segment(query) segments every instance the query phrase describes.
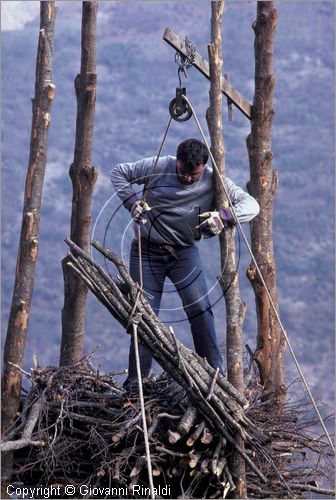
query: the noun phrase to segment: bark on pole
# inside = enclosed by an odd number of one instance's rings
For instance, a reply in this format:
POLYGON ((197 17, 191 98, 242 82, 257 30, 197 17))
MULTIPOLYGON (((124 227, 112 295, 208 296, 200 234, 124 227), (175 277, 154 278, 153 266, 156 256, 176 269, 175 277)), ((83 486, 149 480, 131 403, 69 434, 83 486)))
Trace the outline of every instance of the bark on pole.
MULTIPOLYGON (((75 87, 77 102, 76 135, 75 141, 74 160, 70 167, 69 173, 72 183, 73 191, 70 238, 88 254, 90 245, 91 210, 93 189, 97 178, 97 172, 92 163, 93 135, 96 92, 96 34, 97 2, 84 1, 82 7, 81 64, 80 72, 75 79, 75 87)), ((66 256, 62 262, 62 266, 64 278, 64 305, 62 311, 62 337, 60 355, 60 365, 68 365, 77 362, 83 354, 85 313, 87 297, 87 287, 80 278, 74 274, 67 264, 69 260, 66 256)))
MULTIPOLYGON (((272 298, 278 309, 278 302, 276 280, 276 270, 272 237, 273 231, 272 225, 274 196, 277 188, 277 173, 272 167, 272 125, 274 113, 273 102, 275 79, 273 72, 273 59, 274 37, 277 18, 274 2, 270 1, 257 1, 257 18, 252 27, 255 33, 255 91, 252 111, 251 132, 247 139, 247 144, 250 166, 250 180, 247 187, 249 192, 258 200, 261 208, 260 213, 251 223, 251 244, 253 252, 262 272, 272 298)), ((255 356, 264 388, 265 396, 276 395, 281 402, 285 396, 284 365, 285 341, 271 305, 252 262, 246 272, 253 288, 255 296, 258 326, 257 345, 255 356)))
MULTIPOLYGON (((14 287, 7 332, 4 349, 4 360, 2 380, 2 432, 4 433, 14 422, 19 406, 21 390, 21 373, 9 363, 22 366, 35 277, 35 268, 38 250, 40 227, 40 211, 43 185, 47 156, 48 133, 51 120, 51 109, 55 94, 56 87, 52 82, 52 65, 56 11, 55 2, 51 1, 40 2, 40 28, 36 63, 35 86, 35 94, 32 100, 32 118, 30 150, 24 195, 22 223, 17 259, 14 287)), ((7 453, 2 460, 4 481, 11 472, 11 458, 7 453)))
MULTIPOLYGON (((221 234, 219 239, 220 243, 221 267, 220 283, 224 293, 226 307, 227 335, 227 366, 229 382, 242 393, 244 392, 242 353, 242 327, 246 305, 241 303, 235 252, 235 228, 227 227, 221 234)), ((225 160, 222 127, 222 94, 221 90, 222 66, 222 40, 221 31, 224 6, 224 1, 211 1, 212 12, 211 21, 211 42, 208 47, 210 70, 210 103, 207 115, 207 119, 211 140, 211 148, 216 163, 220 170, 220 176, 214 171, 214 184, 216 208, 229 206, 220 178, 226 183, 225 160)), ((236 486, 235 498, 246 498, 245 463, 237 453, 233 451, 231 459, 231 469, 233 473, 236 486)), ((238 444, 243 448, 244 442, 237 436, 238 444)))

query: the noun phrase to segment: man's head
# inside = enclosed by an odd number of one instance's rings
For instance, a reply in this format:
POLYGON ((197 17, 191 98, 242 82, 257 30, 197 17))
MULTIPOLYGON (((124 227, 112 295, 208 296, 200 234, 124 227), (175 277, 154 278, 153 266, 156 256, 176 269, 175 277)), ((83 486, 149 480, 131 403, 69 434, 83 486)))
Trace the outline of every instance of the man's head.
POLYGON ((177 174, 181 182, 185 184, 191 184, 198 181, 202 174, 205 165, 208 159, 208 152, 204 143, 196 139, 188 139, 179 144, 176 155, 177 161, 177 174))

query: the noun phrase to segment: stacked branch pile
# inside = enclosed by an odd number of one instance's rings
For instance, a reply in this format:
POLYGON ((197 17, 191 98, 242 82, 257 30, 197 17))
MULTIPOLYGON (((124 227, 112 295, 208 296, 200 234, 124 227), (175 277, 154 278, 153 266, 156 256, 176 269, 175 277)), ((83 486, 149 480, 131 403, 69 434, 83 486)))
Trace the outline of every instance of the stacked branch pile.
MULTIPOLYGON (((117 377, 112 373, 102 373, 93 367, 89 356, 74 366, 37 368, 26 374, 31 382, 31 390, 23 396, 18 423, 2 444, 2 448, 15 450, 13 482, 31 486, 59 485, 61 498, 65 498, 64 486, 71 483, 76 489, 76 498, 83 498, 88 491, 85 485, 99 489, 99 498, 120 497, 121 491, 133 499, 133 486, 140 485, 148 488, 148 479, 139 399, 137 393, 129 395, 116 383, 117 377)), ((155 489, 169 485, 168 498, 220 498, 233 496, 234 480, 228 467, 228 457, 232 449, 220 432, 204 419, 204 415, 191 402, 185 390, 165 373, 156 378, 144 381, 145 406, 155 489)), ((290 404, 280 416, 266 410, 263 403, 257 399, 258 389, 255 383, 249 389, 251 406, 247 411, 263 437, 263 444, 248 445, 245 451, 254 460, 267 478, 267 484, 263 485, 255 472, 247 466, 247 489, 249 498, 303 498, 306 491, 334 496, 332 489, 323 489, 315 482, 325 479, 324 475, 334 476, 332 469, 333 458, 326 444, 305 434, 304 427, 312 423, 301 405, 290 404), (280 475, 274 464, 282 461, 288 463, 280 475)), ((142 498, 147 495, 134 495, 142 498)))

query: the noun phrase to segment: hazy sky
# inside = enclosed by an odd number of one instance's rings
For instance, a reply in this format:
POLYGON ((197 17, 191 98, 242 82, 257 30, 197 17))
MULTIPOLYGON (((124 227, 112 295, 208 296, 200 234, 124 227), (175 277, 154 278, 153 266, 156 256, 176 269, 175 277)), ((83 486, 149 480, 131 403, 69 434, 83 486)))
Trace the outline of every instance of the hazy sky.
POLYGON ((32 19, 39 14, 39 1, 1 1, 1 31, 9 31, 18 30, 23 28, 26 22, 28 22, 32 19))

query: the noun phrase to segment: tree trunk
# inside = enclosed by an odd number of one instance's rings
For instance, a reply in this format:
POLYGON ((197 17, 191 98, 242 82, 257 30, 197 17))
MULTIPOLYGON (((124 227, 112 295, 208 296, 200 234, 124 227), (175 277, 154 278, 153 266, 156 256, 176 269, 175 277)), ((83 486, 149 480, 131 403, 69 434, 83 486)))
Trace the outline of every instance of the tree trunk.
MULTIPOLYGON (((243 378, 242 349, 242 327, 245 311, 245 304, 241 303, 235 255, 235 228, 226 227, 220 236, 221 271, 220 282, 225 297, 227 329, 227 366, 229 382, 242 393, 244 389, 243 378)), ((221 172, 219 176, 214 168, 214 182, 216 207, 228 207, 229 204, 225 194, 221 180, 226 184, 225 161, 222 127, 222 99, 221 86, 222 64, 222 45, 221 28, 224 5, 224 1, 212 1, 211 34, 211 43, 208 47, 210 70, 210 104, 207 115, 208 124, 211 140, 212 152, 217 165, 221 172)), ((235 494, 237 498, 246 498, 245 465, 239 454, 234 451, 231 457, 231 467, 235 480, 236 489, 235 494)), ((236 438, 243 449, 244 443, 238 435, 236 438)))
MULTIPOLYGON (((251 134, 246 138, 250 164, 250 180, 247 187, 249 192, 258 200, 261 209, 259 215, 251 223, 251 246, 257 262, 261 270, 273 301, 278 309, 278 303, 276 283, 276 270, 273 246, 272 231, 273 202, 277 186, 277 172, 272 169, 272 124, 274 112, 273 105, 273 99, 275 79, 273 72, 273 57, 274 35, 276 24, 277 14, 272 1, 258 1, 257 6, 257 18, 252 26, 255 32, 255 91, 251 124, 251 134)), ((273 310, 256 270, 255 266, 252 261, 247 271, 247 275, 252 285, 255 295, 258 326, 257 346, 255 357, 258 366, 265 395, 277 395, 280 401, 285 398, 284 366, 285 341, 273 310)))
MULTIPOLYGON (((48 131, 51 119, 51 109, 55 94, 56 87, 52 82, 52 65, 54 30, 56 11, 55 2, 44 1, 40 3, 40 26, 36 65, 35 90, 35 95, 32 101, 32 119, 30 151, 24 196, 21 232, 17 258, 14 288, 4 349, 4 369, 2 379, 2 430, 3 434, 14 423, 19 406, 21 389, 21 375, 19 370, 14 368, 10 363, 20 366, 22 365, 33 291, 40 229, 40 213, 43 185, 47 156, 48 131)), ((2 463, 3 467, 3 480, 10 479, 12 458, 9 453, 4 455, 2 463)))
MULTIPOLYGON (((72 182, 73 192, 70 237, 78 246, 88 253, 90 244, 91 209, 93 188, 97 178, 97 171, 92 165, 93 134, 96 91, 96 32, 97 2, 84 1, 82 11, 81 66, 80 74, 74 79, 77 103, 76 134, 74 156, 74 161, 70 167, 69 174, 72 182)), ((60 365, 68 365, 77 362, 83 354, 85 312, 87 297, 87 286, 72 271, 67 264, 70 258, 65 257, 62 262, 62 266, 64 278, 64 304, 62 312, 62 336, 60 356, 60 365)))

